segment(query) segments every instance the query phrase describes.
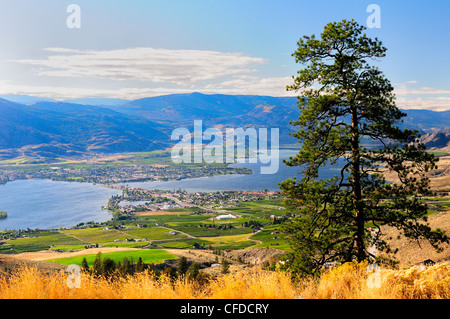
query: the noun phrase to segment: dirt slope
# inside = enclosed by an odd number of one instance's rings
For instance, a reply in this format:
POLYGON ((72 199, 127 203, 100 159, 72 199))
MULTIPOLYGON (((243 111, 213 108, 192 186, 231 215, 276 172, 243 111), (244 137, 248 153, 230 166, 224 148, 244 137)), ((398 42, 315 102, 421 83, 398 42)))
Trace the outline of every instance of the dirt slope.
POLYGON ((230 258, 237 261, 239 257, 243 262, 253 264, 261 264, 265 262, 271 262, 273 258, 274 260, 281 256, 285 254, 283 251, 271 248, 249 248, 241 250, 233 250, 225 253, 225 257, 230 258))
MULTIPOLYGON (((396 259, 400 261, 403 264, 419 264, 423 261, 430 259, 436 262, 450 261, 450 245, 446 244, 442 246, 444 249, 442 253, 437 253, 435 250, 427 241, 420 240, 420 247, 416 241, 412 242, 409 240, 402 237, 398 239, 399 231, 394 228, 385 228, 386 236, 393 238, 391 242, 391 247, 400 249, 396 255, 396 259)), ((429 217, 428 221, 432 229, 439 228, 446 232, 450 237, 450 212, 442 212, 429 217)))

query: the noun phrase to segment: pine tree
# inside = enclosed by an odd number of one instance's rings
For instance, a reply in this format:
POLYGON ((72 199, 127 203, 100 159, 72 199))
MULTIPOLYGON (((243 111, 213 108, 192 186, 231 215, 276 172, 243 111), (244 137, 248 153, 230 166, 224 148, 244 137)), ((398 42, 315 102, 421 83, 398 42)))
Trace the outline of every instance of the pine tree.
POLYGON ((198 276, 200 272, 200 268, 199 264, 194 262, 189 267, 186 273, 187 278, 191 280, 195 280, 198 276))
POLYGON ((136 265, 136 272, 142 272, 144 270, 145 266, 145 264, 143 262, 141 257, 139 257, 137 262, 136 265))
POLYGON ((81 268, 86 271, 90 270, 89 269, 89 266, 85 257, 84 257, 82 261, 81 268))
POLYGON ((111 258, 107 257, 105 257, 102 262, 101 268, 101 272, 102 276, 108 277, 112 275, 115 272, 116 268, 116 263, 111 258))
POLYGON ((133 275, 134 273, 133 265, 127 257, 124 257, 123 261, 122 262, 122 267, 120 271, 122 275, 126 276, 127 275, 133 275))
POLYGON ((280 184, 286 198, 285 205, 294 217, 284 224, 282 232, 293 249, 286 259, 287 265, 295 272, 314 275, 327 262, 361 261, 376 257, 370 247, 390 253, 390 245, 383 237, 383 226, 391 226, 400 229, 404 236, 413 240, 426 239, 438 250, 441 243, 449 241, 447 237, 440 229, 432 230, 426 223, 427 206, 420 201, 421 197, 430 193, 429 180, 425 174, 436 167, 437 159, 425 151, 425 146, 418 141, 418 131, 399 128, 405 115, 395 104, 395 98, 391 83, 373 63, 385 56, 387 50, 378 39, 371 39, 363 32, 366 28, 353 21, 344 20, 327 24, 318 40, 315 35, 302 37, 298 43, 298 48, 293 55, 296 61, 304 66, 294 78, 294 83, 288 90, 302 91, 298 99, 298 106, 301 112, 298 120, 291 123, 299 129, 293 134, 302 145, 300 152, 285 163, 289 166, 301 166, 303 177, 299 180, 292 178, 280 184), (334 178, 322 179, 320 169, 326 165, 339 165, 340 170, 334 178), (383 169, 396 173, 399 181, 394 183, 385 180, 383 169), (367 147, 365 141, 379 146, 374 148, 367 147), (368 229, 369 222, 374 229, 368 229))
POLYGON ((102 268, 101 254, 100 252, 98 253, 97 254, 93 264, 92 269, 94 275, 99 276, 101 275, 102 271, 101 266, 102 268))
POLYGON ((224 274, 228 274, 229 272, 230 264, 224 257, 221 262, 221 273, 224 274))
POLYGON ((178 263, 178 271, 179 275, 185 275, 189 267, 189 263, 186 257, 183 256, 179 258, 178 263))

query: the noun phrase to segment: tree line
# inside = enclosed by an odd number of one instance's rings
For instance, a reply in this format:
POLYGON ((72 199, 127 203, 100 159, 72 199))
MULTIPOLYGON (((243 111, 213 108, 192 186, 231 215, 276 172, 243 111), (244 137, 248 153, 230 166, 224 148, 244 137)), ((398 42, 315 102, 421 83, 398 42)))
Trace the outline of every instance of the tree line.
MULTIPOLYGON (((101 253, 98 253, 91 267, 89 265, 86 258, 83 258, 81 266, 82 270, 97 277, 102 277, 111 279, 115 279, 123 277, 132 276, 145 271, 152 273, 156 280, 163 276, 172 280, 183 278, 201 283, 205 283, 210 280, 211 276, 200 271, 200 264, 195 262, 190 262, 187 258, 183 256, 179 258, 176 266, 173 266, 166 264, 162 267, 151 263, 144 263, 141 257, 135 262, 131 259, 124 257, 122 261, 116 261, 106 256, 102 258, 101 253)), ((223 257, 221 264, 221 273, 225 274, 229 273, 230 263, 223 257)))

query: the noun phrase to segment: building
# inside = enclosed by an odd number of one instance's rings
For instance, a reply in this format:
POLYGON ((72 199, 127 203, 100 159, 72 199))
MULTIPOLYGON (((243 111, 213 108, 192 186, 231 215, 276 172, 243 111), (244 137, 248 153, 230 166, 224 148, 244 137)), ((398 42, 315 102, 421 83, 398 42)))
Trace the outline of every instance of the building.
POLYGON ((222 220, 233 219, 238 218, 234 215, 232 214, 228 214, 226 215, 220 215, 215 218, 218 220, 222 220))

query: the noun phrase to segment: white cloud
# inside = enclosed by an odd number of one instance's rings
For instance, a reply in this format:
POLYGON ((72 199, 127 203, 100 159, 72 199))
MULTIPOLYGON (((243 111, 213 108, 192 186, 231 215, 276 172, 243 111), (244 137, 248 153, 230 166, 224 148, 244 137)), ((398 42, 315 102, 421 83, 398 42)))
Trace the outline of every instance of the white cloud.
POLYGON ((395 93, 397 96, 418 95, 433 95, 446 94, 450 94, 450 90, 439 89, 426 87, 416 88, 418 89, 409 88, 405 86, 401 86, 395 89, 395 93))
POLYGON ((174 83, 180 85, 193 85, 200 81, 217 79, 225 76, 251 73, 256 71, 253 66, 263 64, 269 61, 263 58, 247 56, 239 52, 225 52, 201 50, 177 50, 146 48, 140 48, 95 51, 93 50, 77 50, 62 48, 47 48, 46 51, 56 54, 49 55, 46 59, 24 59, 15 61, 23 64, 36 66, 38 74, 42 76, 59 77, 75 77, 84 78, 88 77, 121 81, 130 80, 147 81, 155 83, 174 83))
POLYGON ((17 85, 5 84, 0 86, 0 95, 16 94, 21 95, 29 95, 39 97, 51 98, 59 100, 82 98, 117 98, 130 99, 130 100, 162 95, 181 93, 187 93, 192 91, 181 88, 167 88, 163 87, 151 88, 129 88, 113 89, 91 88, 43 86, 25 85, 17 85))
POLYGON ((100 88, 87 88, 43 85, 19 85, 8 82, 0 82, 0 95, 13 94, 21 94, 42 97, 49 97, 58 100, 81 98, 119 98, 132 100, 141 98, 172 94, 199 92, 206 94, 225 94, 248 95, 290 96, 296 96, 298 93, 286 91, 286 85, 291 84, 292 78, 286 77, 261 78, 254 76, 242 76, 234 79, 214 84, 211 83, 203 86, 183 87, 174 87, 170 88, 162 86, 147 88, 140 88, 126 87, 118 89, 100 88))
MULTIPOLYGON (((247 56, 241 53, 227 53, 215 51, 187 50, 174 50, 143 48, 103 51, 80 50, 61 48, 46 48, 47 52, 56 53, 43 60, 19 60, 20 63, 36 66, 39 75, 58 77, 101 78, 99 85, 84 86, 59 83, 53 84, 55 80, 51 81, 47 78, 39 84, 20 85, 7 81, 0 81, 0 94, 22 94, 59 99, 83 98, 88 97, 135 99, 169 94, 199 92, 206 94, 228 94, 284 96, 298 96, 301 92, 286 91, 286 86, 293 84, 293 77, 266 77, 258 76, 252 66, 269 62, 263 58, 247 56), (101 81, 106 79, 118 81, 122 85, 113 87, 101 81), (139 87, 124 80, 145 81, 139 87)), ((439 111, 450 110, 450 90, 421 86, 418 81, 406 81, 406 82, 394 84, 397 106, 403 109, 427 109, 439 111)))
POLYGON ((397 106, 402 109, 424 109, 438 111, 450 111, 450 98, 442 97, 429 98, 425 98, 419 97, 420 98, 411 99, 401 98, 397 98, 396 103, 397 106))
POLYGON ((443 111, 450 110, 450 90, 423 86, 419 87, 418 85, 419 81, 407 81, 407 82, 395 84, 394 92, 397 97, 396 102, 397 106, 403 109, 425 109, 439 111, 443 111))
POLYGON ((255 76, 241 75, 243 76, 236 76, 232 79, 215 84, 209 84, 203 89, 225 94, 235 94, 258 95, 287 96, 296 96, 298 93, 287 91, 285 86, 291 85, 293 81, 291 77, 275 77, 263 78, 255 76))

